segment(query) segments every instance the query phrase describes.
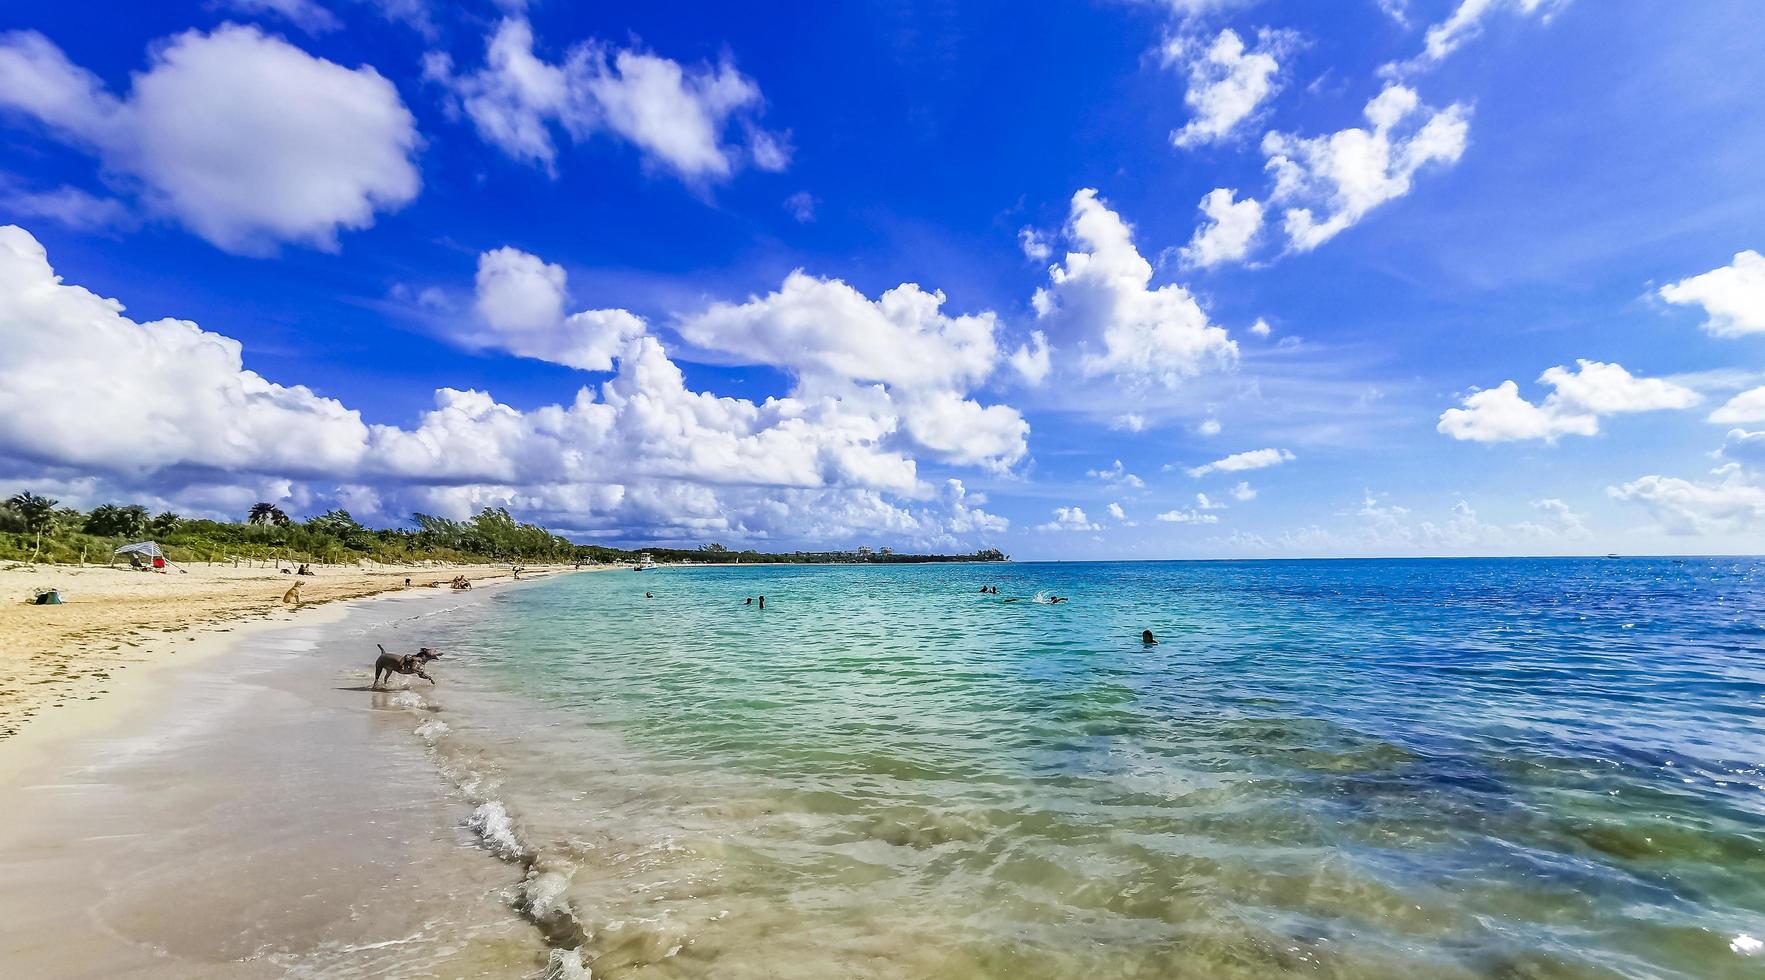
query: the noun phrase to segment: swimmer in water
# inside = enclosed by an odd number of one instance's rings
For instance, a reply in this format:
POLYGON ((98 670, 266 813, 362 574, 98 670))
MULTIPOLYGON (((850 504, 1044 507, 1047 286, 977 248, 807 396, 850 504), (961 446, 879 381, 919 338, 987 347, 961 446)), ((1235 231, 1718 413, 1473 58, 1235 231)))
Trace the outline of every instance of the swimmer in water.
POLYGON ((645 599, 650 599, 654 597, 652 592, 645 592, 645 599))
POLYGON ((1158 641, 1155 636, 1152 630, 1148 629, 1143 631, 1142 636, 1142 641, 1145 646, 1157 645, 1158 641))
POLYGON ((744 604, 749 606, 753 605, 754 601, 753 597, 747 597, 744 604))
POLYGON ((758 598, 759 609, 763 611, 765 608, 766 600, 764 595, 760 595, 758 598))

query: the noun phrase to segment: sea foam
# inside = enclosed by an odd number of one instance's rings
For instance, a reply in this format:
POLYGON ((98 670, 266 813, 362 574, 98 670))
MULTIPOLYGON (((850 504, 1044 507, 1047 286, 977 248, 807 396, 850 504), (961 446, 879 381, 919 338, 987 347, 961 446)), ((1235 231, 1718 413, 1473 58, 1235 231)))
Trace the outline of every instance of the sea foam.
POLYGON ((514 828, 513 823, 503 803, 493 799, 477 806, 468 822, 468 826, 478 835, 488 849, 508 860, 520 862, 526 855, 514 828))

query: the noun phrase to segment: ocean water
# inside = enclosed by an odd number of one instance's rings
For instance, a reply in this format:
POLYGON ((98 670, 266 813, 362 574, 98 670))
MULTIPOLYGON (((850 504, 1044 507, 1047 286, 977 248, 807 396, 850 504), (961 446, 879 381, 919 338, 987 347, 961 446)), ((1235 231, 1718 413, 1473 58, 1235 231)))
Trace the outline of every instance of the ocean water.
POLYGON ((396 709, 474 808, 471 824, 490 859, 508 862, 507 904, 547 937, 553 975, 680 978, 1765 977, 1765 696, 1765 560, 1693 559, 1124 563, 664 569, 561 577, 397 624, 394 643, 438 645, 447 655, 396 709))

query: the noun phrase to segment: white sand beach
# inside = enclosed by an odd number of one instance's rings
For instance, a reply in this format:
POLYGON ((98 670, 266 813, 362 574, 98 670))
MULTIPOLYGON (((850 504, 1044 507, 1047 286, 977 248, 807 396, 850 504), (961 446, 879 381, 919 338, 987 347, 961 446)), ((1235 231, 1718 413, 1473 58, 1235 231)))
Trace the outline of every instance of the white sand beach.
MULTIPOLYGON (((538 934, 510 910, 503 892, 519 875, 481 850, 466 827, 469 811, 409 735, 413 695, 401 676, 384 692, 367 692, 375 641, 403 642, 408 623, 440 605, 486 601, 505 583, 467 593, 422 589, 243 624, 221 633, 129 645, 130 663, 153 666, 106 679, 107 698, 69 701, 0 745, 0 916, 0 958, 12 976, 380 976, 393 975, 506 976, 543 966, 547 950, 538 934)), ((211 615, 229 603, 248 604, 274 584, 262 577, 211 580, 201 592, 211 615)), ((131 608, 156 609, 169 585, 143 575, 131 608)), ((103 616, 72 603, 61 611, 86 613, 90 631, 103 616)), ((358 577, 334 591, 368 588, 374 580, 358 577)), ((141 618, 111 630, 147 629, 141 618)), ((70 621, 39 631, 82 629, 70 621)), ((88 578, 68 575, 71 592, 88 578)))
MULTIPOLYGON (((195 565, 166 574, 138 572, 123 566, 11 565, 0 569, 0 741, 47 713, 74 703, 102 700, 115 690, 120 673, 191 658, 199 649, 198 637, 232 632, 248 622, 285 621, 323 604, 408 588, 442 588, 457 574, 479 583, 511 577, 508 565, 368 565, 313 565, 313 576, 285 575, 272 565, 195 565), (60 590, 63 605, 32 605, 29 601, 39 590, 60 590), (284 593, 296 582, 301 583, 299 607, 283 602, 284 593)), ((534 565, 534 575, 560 570, 534 565)))

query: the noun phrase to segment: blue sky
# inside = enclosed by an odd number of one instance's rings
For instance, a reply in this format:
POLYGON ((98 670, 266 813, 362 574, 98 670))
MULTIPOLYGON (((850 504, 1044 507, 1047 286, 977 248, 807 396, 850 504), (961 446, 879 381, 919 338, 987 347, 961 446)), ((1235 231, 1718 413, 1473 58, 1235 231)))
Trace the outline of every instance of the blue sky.
POLYGON ((0 225, 0 403, 0 482, 85 505, 134 498, 192 513, 235 514, 267 498, 302 516, 343 505, 371 524, 498 505, 590 541, 792 547, 1002 548, 1020 558, 1765 551, 1765 420, 1765 34, 1756 5, 1526 0, 951 2, 592 5, 404 0, 228 0, 213 3, 36 5, 0 20, 0 225))

